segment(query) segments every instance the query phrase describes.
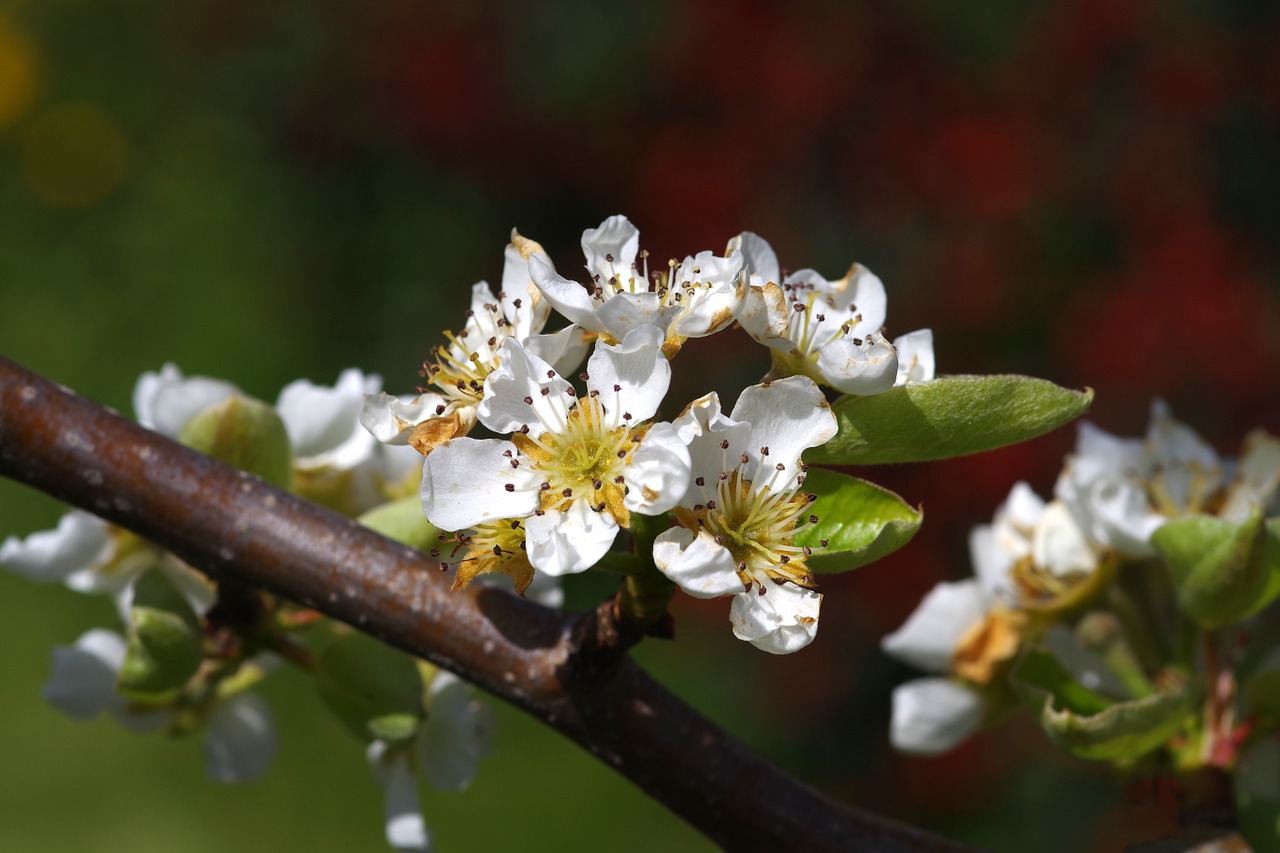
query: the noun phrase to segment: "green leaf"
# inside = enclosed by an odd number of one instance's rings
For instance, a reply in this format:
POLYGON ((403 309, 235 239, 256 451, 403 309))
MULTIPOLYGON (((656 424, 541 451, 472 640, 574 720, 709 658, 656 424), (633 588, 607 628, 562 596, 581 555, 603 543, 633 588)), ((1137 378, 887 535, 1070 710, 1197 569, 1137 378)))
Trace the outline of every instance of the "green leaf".
POLYGON ((806 452, 807 461, 828 464, 879 464, 940 459, 981 452, 1027 440, 1051 431, 1084 413, 1093 401, 1093 390, 1073 391, 1041 379, 1006 375, 1002 376, 945 376, 925 383, 896 387, 884 393, 867 397, 847 396, 832 404, 839 423, 839 433, 826 444, 806 452))
POLYGON ((426 519, 420 497, 415 495, 383 504, 367 511, 357 519, 359 523, 389 538, 427 553, 438 545, 440 531, 426 519))
POLYGON ((203 659, 203 637, 197 617, 180 593, 161 571, 148 571, 136 581, 130 616, 125 657, 117 681, 118 691, 127 697, 142 700, 165 700, 177 693, 197 671, 203 659))
POLYGON ((187 422, 177 438, 181 443, 232 466, 256 474, 269 483, 285 489, 290 488, 292 472, 292 449, 283 421, 272 407, 261 401, 240 395, 234 395, 221 403, 208 407, 187 422))
POLYGON ((1096 713, 1082 713, 1060 706, 1054 695, 1045 692, 1038 710, 1040 723, 1052 741, 1061 748, 1083 759, 1105 761, 1135 759, 1158 748, 1181 729, 1187 718, 1194 711, 1194 691, 1189 683, 1183 683, 1177 687, 1137 699, 1117 702, 1096 713))
POLYGON ((1272 528, 1263 526, 1260 513, 1256 510, 1247 521, 1237 524, 1212 516, 1198 515, 1167 522, 1152 535, 1152 543, 1168 565, 1182 610, 1203 627, 1214 628, 1241 621, 1266 606, 1280 590, 1275 580, 1277 549, 1272 528))
POLYGON ((909 506, 896 494, 866 481, 830 470, 810 468, 803 488, 819 496, 809 509, 819 520, 817 524, 806 524, 795 536, 795 543, 815 548, 807 563, 813 571, 820 573, 837 573, 855 569, 879 559, 903 546, 915 535, 922 521, 922 512, 909 506), (820 542, 825 539, 827 543, 824 548, 820 542))
POLYGON ((1280 721, 1280 670, 1271 669, 1257 673, 1249 680, 1243 692, 1247 707, 1251 713, 1259 714, 1280 721))
POLYGON ((352 631, 339 635, 319 655, 315 672, 316 685, 323 701, 359 738, 372 740, 400 724, 388 718, 406 715, 418 720, 423 714, 423 681, 414 658, 362 633, 352 631))

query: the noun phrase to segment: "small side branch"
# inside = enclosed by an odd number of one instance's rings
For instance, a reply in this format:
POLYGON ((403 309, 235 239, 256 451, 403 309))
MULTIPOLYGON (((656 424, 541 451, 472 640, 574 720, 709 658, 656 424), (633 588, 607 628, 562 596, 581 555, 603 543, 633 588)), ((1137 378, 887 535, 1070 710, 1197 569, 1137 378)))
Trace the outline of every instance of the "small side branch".
MULTIPOLYGON (((449 670, 536 717, 584 747, 720 845, 735 850, 962 851, 963 846, 831 800, 772 765, 682 702, 623 655, 610 666, 581 665, 582 620, 598 616, 559 613, 479 585, 454 594, 426 555, 386 539, 337 514, 269 486, 257 478, 201 456, 0 357, 0 472, 151 539, 204 572, 266 589, 331 616, 449 670)), ((612 638, 623 648, 632 638, 612 638)))

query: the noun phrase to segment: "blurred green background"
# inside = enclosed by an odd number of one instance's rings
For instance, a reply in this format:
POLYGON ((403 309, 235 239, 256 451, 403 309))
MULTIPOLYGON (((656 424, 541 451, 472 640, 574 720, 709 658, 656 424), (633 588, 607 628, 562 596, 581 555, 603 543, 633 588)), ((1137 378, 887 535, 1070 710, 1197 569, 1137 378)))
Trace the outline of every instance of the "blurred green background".
MULTIPOLYGON (((172 359, 188 372, 223 377, 268 400, 297 376, 328 383, 347 365, 381 373, 389 390, 406 392, 441 329, 459 327, 470 283, 501 277, 501 251, 513 226, 545 245, 563 272, 579 268, 578 236, 614 212, 630 215, 656 259, 716 248, 744 228, 765 234, 788 267, 812 266, 834 277, 856 258, 886 280, 893 334, 932 325, 942 372, 1021 372, 1099 391, 1092 417, 1111 432, 1140 433, 1151 395, 1160 394, 1222 451, 1233 453, 1248 426, 1280 424, 1276 235, 1280 226, 1280 13, 1273 3, 1141 2, 813 3, 659 2, 498 4, 396 0, 333 3, 0 1, 0 353, 127 413, 135 377, 172 359)), ((979 458, 869 472, 929 512, 924 531, 902 554, 827 584, 821 635, 810 649, 780 661, 732 639, 723 602, 677 603, 678 643, 648 643, 638 655, 694 704, 797 774, 837 796, 1003 851, 1109 849, 1171 829, 1170 797, 1157 786, 1124 784, 1051 752, 1027 723, 1013 720, 943 759, 903 759, 887 749, 888 689, 909 675, 875 648, 937 579, 967 574, 966 529, 986 520, 1017 478, 1046 494, 1073 438, 1071 431, 979 458)), ((266 686, 282 729, 278 764, 263 781, 230 790, 204 782, 199 743, 127 736, 106 719, 83 725, 57 715, 39 699, 51 647, 113 617, 106 603, 0 575, 0 593, 0 850, 378 849, 382 800, 358 748, 310 697, 306 680, 285 672, 266 686)), ((443 850, 709 850, 697 835, 574 746, 503 707, 495 749, 466 795, 427 793, 427 817, 443 850)), ((672 408, 714 387, 725 393, 764 372, 764 354, 727 334, 681 354, 672 408)), ((61 509, 45 497, 0 481, 0 535, 52 527, 61 509)), ((571 603, 586 608, 608 593, 598 581, 576 581, 571 603)))

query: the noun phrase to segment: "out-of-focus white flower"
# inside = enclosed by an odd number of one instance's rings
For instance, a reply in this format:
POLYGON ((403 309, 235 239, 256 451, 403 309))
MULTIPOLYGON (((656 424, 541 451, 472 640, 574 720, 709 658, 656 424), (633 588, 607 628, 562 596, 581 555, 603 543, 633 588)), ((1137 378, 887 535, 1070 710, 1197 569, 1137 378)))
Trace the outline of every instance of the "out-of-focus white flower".
POLYGON ((135 415, 139 424, 176 440, 188 421, 204 410, 241 392, 236 386, 226 381, 202 376, 185 377, 176 365, 167 362, 159 372, 144 372, 134 386, 133 401, 135 415))
POLYGON ((447 791, 463 791, 474 777, 479 759, 489 751, 492 716, 469 685, 449 673, 438 671, 429 682, 427 714, 410 746, 375 740, 368 746, 367 759, 385 795, 386 838, 392 848, 404 851, 429 851, 432 847, 430 833, 423 818, 419 802, 418 776, 422 776, 435 789, 447 791))
MULTIPOLYGON (((119 634, 102 628, 85 632, 71 647, 60 646, 53 649, 52 672, 42 694, 54 707, 77 719, 91 719, 104 712, 109 712, 127 729, 137 732, 152 731, 170 725, 174 714, 167 706, 150 707, 131 702, 117 692, 115 684, 126 655, 126 642, 119 634)), ((253 694, 240 693, 213 707, 206 720, 205 746, 207 775, 216 782, 230 783, 249 781, 265 771, 275 754, 276 740, 270 712, 265 700, 253 694)))
POLYGON ((604 556, 620 528, 629 526, 631 512, 654 516, 672 508, 688 486, 689 454, 670 424, 643 425, 656 412, 669 383, 670 366, 660 352, 661 332, 649 326, 633 330, 619 346, 598 345, 588 364, 587 395, 578 399, 573 388, 546 362, 510 338, 500 351, 501 365, 487 378, 485 398, 478 408, 479 421, 495 432, 512 434, 511 441, 459 438, 441 445, 426 458, 422 487, 423 506, 429 521, 444 530, 458 531, 501 521, 522 520, 528 560, 536 570, 557 576, 584 571, 604 556))
POLYGON ((982 700, 979 691, 1022 646, 1028 626, 1021 608, 1064 597, 1093 575, 1103 559, 1067 507, 1058 501, 1045 504, 1025 483, 1018 482, 989 525, 974 527, 969 542, 975 578, 936 584, 899 629, 882 639, 881 648, 889 655, 932 674, 956 676, 963 681, 933 678, 910 682, 895 690, 891 738, 895 747, 905 752, 932 754, 948 750, 973 732, 982 721, 982 700))
POLYGON ((935 363, 932 330, 922 329, 895 338, 893 344, 898 356, 898 372, 895 381, 895 386, 928 382, 935 378, 935 363))
POLYGON ((742 251, 750 283, 738 321, 751 336, 772 349, 775 373, 804 375, 847 394, 872 395, 904 383, 926 381, 933 376, 932 336, 925 330, 901 338, 912 349, 905 370, 899 367, 901 356, 881 332, 886 317, 887 301, 882 280, 865 268, 855 263, 841 280, 829 281, 811 269, 802 269, 783 278, 772 246, 756 234, 745 232, 729 242, 728 251, 742 251))
POLYGON ((639 231, 625 216, 615 215, 583 233, 582 244, 590 281, 587 287, 558 275, 544 257, 534 257, 529 264, 533 280, 554 308, 574 323, 603 337, 608 343, 621 342, 631 330, 647 325, 661 331, 668 354, 678 349, 686 339, 707 336, 732 324, 745 298, 741 253, 729 252, 722 258, 707 250, 685 258, 682 262, 670 261, 667 272, 655 272, 651 282, 646 255, 639 251, 639 231))
POLYGON ((680 526, 662 532, 655 541, 653 555, 655 565, 687 592, 702 599, 732 594, 731 621, 735 635, 772 654, 786 654, 805 647, 816 635, 821 595, 811 590, 812 578, 805 564, 809 549, 793 544, 796 527, 807 520, 811 496, 799 491, 804 479, 800 459, 803 450, 825 443, 836 433, 837 422, 819 388, 807 377, 793 377, 744 389, 729 417, 724 415, 714 392, 694 402, 672 425, 689 446, 692 483, 674 512, 680 526))
POLYGON ((9 536, 0 545, 0 565, 37 582, 61 583, 80 593, 109 595, 126 621, 131 606, 133 585, 144 572, 153 569, 161 570, 197 613, 204 614, 213 603, 214 588, 205 577, 166 552, 126 530, 80 510, 72 510, 62 516, 55 529, 35 532, 24 538, 9 536))
POLYGON ((276 410, 283 421, 293 450, 295 468, 310 472, 322 470, 348 471, 370 462, 377 443, 373 435, 361 427, 360 417, 365 395, 377 393, 381 387, 381 377, 351 368, 343 370, 334 386, 322 386, 305 379, 296 380, 283 387, 276 404, 276 410))

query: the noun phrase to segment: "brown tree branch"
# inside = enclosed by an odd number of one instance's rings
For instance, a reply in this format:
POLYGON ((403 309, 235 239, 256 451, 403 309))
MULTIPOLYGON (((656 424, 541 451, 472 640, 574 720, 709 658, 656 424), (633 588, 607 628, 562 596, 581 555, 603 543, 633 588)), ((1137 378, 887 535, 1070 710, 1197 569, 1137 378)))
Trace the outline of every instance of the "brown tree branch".
POLYGON ((228 577, 259 586, 316 609, 449 670, 522 709, 574 740, 719 844, 734 850, 961 851, 963 846, 833 801, 778 769, 683 703, 628 659, 610 653, 609 625, 594 626, 599 613, 563 614, 478 585, 454 594, 426 555, 382 537, 341 516, 181 446, 0 357, 0 472, 147 537, 214 577, 228 577), (603 636, 602 655, 591 652, 603 636))

